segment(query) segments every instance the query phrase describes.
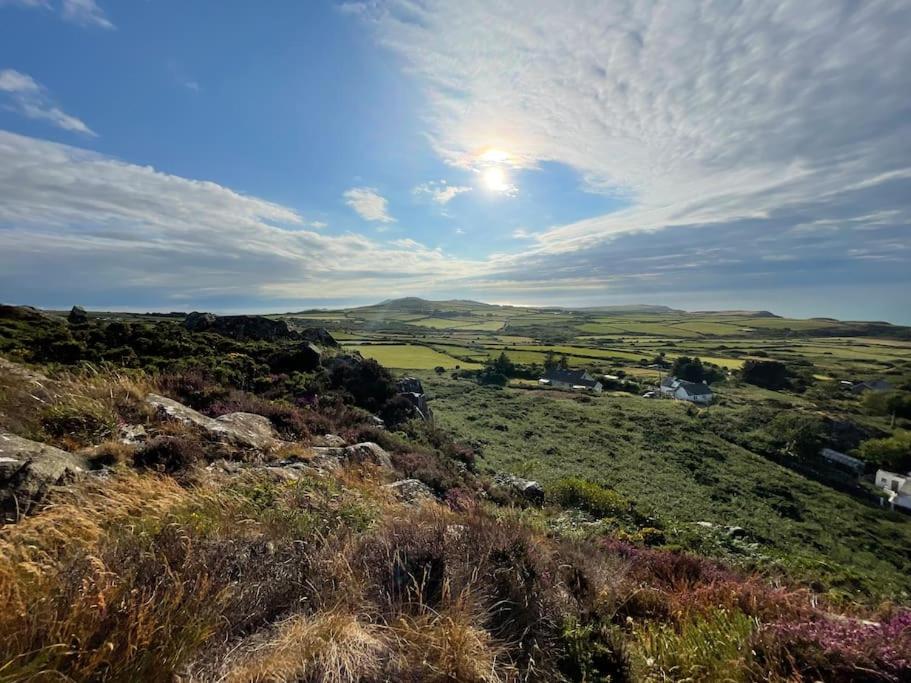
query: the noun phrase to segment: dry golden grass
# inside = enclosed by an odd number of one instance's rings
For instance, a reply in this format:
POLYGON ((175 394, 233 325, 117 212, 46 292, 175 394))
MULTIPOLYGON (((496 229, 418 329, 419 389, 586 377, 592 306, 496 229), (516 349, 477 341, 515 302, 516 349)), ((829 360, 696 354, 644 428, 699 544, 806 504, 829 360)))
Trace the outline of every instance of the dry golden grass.
POLYGON ((501 643, 497 643, 483 626, 487 616, 480 611, 468 589, 455 596, 450 596, 448 586, 444 588, 443 602, 445 606, 437 610, 424 607, 417 616, 405 614, 388 624, 395 640, 397 667, 410 672, 415 679, 428 682, 459 681, 475 683, 505 683, 519 680, 518 671, 511 665, 506 647, 501 643))
POLYGON ((288 683, 305 680, 326 683, 352 683, 377 677, 382 670, 384 657, 388 651, 388 636, 378 626, 360 621, 356 615, 344 612, 322 612, 314 615, 295 615, 277 625, 273 636, 231 663, 229 673, 222 679, 228 683, 288 683))
POLYGON ((186 605, 212 596, 205 575, 199 575, 194 583, 161 581, 162 590, 138 585, 109 563, 116 536, 134 524, 160 517, 188 500, 189 492, 168 479, 127 474, 63 491, 42 513, 0 530, 0 619, 0 681, 20 680, 56 668, 56 663, 67 661, 66 669, 71 677, 89 679, 126 663, 129 671, 134 660, 163 638, 160 630, 170 628, 187 636, 186 647, 194 647, 206 626, 178 616, 186 605), (196 638, 189 637, 190 631, 200 631, 196 638), (116 633, 105 632, 116 623, 116 633))

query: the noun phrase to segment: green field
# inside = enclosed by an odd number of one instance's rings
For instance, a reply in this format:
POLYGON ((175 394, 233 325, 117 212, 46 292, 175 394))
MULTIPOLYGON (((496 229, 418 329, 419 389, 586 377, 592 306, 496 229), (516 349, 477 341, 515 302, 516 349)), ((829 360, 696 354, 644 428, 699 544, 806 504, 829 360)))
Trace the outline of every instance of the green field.
POLYGON ((464 368, 478 368, 481 364, 462 361, 430 348, 418 345, 377 345, 346 345, 346 350, 361 352, 363 356, 375 359, 384 366, 395 369, 430 369, 440 366, 450 369, 460 366, 464 368))
POLYGON ((911 593, 911 519, 870 506, 774 463, 717 435, 681 403, 626 396, 605 396, 584 402, 549 397, 547 392, 488 388, 469 382, 422 375, 433 397, 432 407, 440 423, 462 437, 483 445, 483 466, 491 471, 506 471, 540 480, 546 485, 566 476, 577 476, 609 486, 634 501, 638 510, 653 516, 687 542, 713 544, 714 535, 696 522, 742 527, 756 550, 743 552, 740 560, 773 566, 780 564, 808 576, 825 576, 848 594, 857 589, 911 593))

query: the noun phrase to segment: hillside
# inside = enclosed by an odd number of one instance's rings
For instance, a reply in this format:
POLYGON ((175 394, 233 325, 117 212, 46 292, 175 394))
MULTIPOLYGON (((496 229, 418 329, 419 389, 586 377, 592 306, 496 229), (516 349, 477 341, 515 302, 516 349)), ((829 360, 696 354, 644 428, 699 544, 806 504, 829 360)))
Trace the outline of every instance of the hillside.
MULTIPOLYGON (((800 412, 811 400, 792 391, 766 393, 730 382, 724 403, 704 411, 621 392, 596 397, 536 389, 518 380, 508 388, 485 386, 476 375, 430 372, 399 386, 387 369, 334 340, 326 330, 253 316, 115 320, 74 310, 68 321, 31 310, 0 310, 0 570, 0 680, 370 681, 579 681, 740 680, 744 681, 901 680, 911 674, 905 653, 911 646, 909 520, 780 465, 750 442, 776 448, 776 413, 800 412)), ((883 430, 886 419, 869 415, 864 428, 883 430)))

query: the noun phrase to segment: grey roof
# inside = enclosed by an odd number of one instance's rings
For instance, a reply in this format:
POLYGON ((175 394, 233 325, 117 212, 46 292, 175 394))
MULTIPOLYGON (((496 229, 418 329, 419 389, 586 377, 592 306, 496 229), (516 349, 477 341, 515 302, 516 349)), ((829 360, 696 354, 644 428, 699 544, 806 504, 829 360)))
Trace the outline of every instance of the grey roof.
POLYGON ((585 370, 570 370, 552 369, 545 373, 544 379, 554 382, 559 382, 574 385, 593 387, 599 382, 589 377, 585 370))
POLYGON ((708 385, 701 383, 697 383, 681 380, 679 384, 679 387, 684 389, 689 395, 712 395, 712 391, 708 385))
POLYGON ((863 470, 865 467, 865 462, 853 457, 830 448, 823 448, 820 453, 822 457, 828 460, 842 464, 852 468, 863 470))

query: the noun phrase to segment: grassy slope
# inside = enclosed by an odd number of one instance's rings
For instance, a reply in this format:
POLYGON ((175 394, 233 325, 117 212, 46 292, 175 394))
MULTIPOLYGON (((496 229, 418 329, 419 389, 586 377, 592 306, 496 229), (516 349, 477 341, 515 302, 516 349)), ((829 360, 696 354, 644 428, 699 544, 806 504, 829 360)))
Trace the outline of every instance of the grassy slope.
POLYGON ((427 377, 436 399, 432 405, 439 421, 454 432, 482 443, 487 467, 535 477, 546 483, 568 476, 578 476, 610 486, 634 501, 640 510, 669 522, 680 531, 702 531, 694 522, 703 521, 744 527, 770 557, 801 563, 809 575, 839 576, 845 589, 851 590, 854 574, 870 589, 911 592, 911 519, 872 508, 728 442, 704 429, 681 403, 607 395, 587 403, 524 390, 493 390, 466 382, 427 377))

